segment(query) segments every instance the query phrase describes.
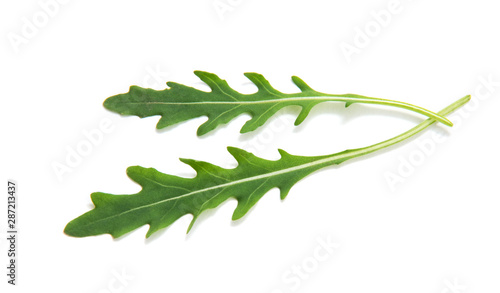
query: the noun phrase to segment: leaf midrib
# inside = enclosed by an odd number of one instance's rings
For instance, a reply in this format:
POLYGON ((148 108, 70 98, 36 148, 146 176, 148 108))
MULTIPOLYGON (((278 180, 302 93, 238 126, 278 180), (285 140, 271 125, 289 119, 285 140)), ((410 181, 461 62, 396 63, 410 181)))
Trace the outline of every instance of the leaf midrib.
POLYGON ((199 190, 194 191, 178 196, 166 199, 153 203, 141 206, 125 211, 121 213, 100 219, 96 221, 90 222, 82 227, 84 227, 103 221, 122 216, 122 215, 142 209, 162 204, 166 202, 183 198, 208 191, 240 184, 243 183, 275 176, 281 175, 289 172, 293 172, 299 170, 334 161, 342 158, 343 156, 333 155, 324 159, 320 159, 312 162, 288 168, 259 175, 241 179, 227 183, 217 185, 199 190))
POLYGON ((252 101, 242 101, 238 100, 234 101, 210 101, 188 102, 170 102, 148 101, 134 102, 130 101, 118 102, 114 102, 117 104, 138 104, 149 105, 153 104, 162 105, 236 105, 240 106, 243 105, 253 105, 275 103, 310 101, 317 101, 324 102, 329 101, 346 102, 347 104, 360 103, 384 105, 390 105, 409 110, 414 111, 430 118, 433 118, 448 126, 452 126, 452 124, 448 119, 421 107, 413 105, 408 103, 385 99, 376 98, 357 95, 354 97, 349 97, 350 94, 340 95, 332 95, 328 95, 323 97, 314 96, 304 97, 294 97, 275 99, 252 101))
POLYGON ((132 101, 114 102, 120 104, 144 104, 148 105, 151 104, 168 105, 205 104, 262 104, 275 103, 287 101, 294 102, 306 101, 311 100, 330 101, 351 102, 351 103, 358 102, 387 102, 405 105, 407 104, 388 100, 364 97, 366 98, 358 98, 342 96, 334 96, 322 97, 312 96, 310 97, 297 97, 285 98, 273 99, 254 101, 243 101, 239 100, 233 101, 210 101, 188 102, 164 102, 152 101, 130 102, 132 101))

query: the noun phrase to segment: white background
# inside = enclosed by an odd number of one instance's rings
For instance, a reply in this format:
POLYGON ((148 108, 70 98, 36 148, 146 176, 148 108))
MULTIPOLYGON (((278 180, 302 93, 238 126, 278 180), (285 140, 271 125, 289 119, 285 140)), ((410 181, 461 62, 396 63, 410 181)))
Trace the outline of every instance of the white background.
POLYGON ((0 9, 1 35, 1 181, 16 180, 19 186, 18 287, 6 285, 6 186, 1 204, 0 276, 2 292, 150 292, 494 292, 500 291, 500 195, 498 189, 499 85, 487 89, 480 80, 500 81, 499 8, 496 1, 388 1, 250 1, 67 1, 50 7, 50 17, 41 6, 49 0, 35 1, 2 1, 0 9), (201 117, 161 131, 154 130, 158 118, 121 117, 104 109, 101 104, 107 97, 128 91, 130 84, 163 89, 166 81, 175 81, 206 90, 193 73, 193 69, 214 72, 238 90, 249 93, 255 90, 243 76, 243 72, 261 72, 275 87, 284 92, 297 91, 289 76, 298 75, 320 92, 353 93, 405 101, 438 111, 464 95, 473 94, 473 101, 453 118, 456 127, 434 126, 417 138, 377 154, 316 173, 299 182, 283 202, 274 188, 242 220, 232 224, 230 219, 237 202, 231 201, 202 215, 189 235, 184 235, 191 218, 190 214, 145 241, 146 226, 113 241, 109 235, 75 239, 62 233, 67 222, 92 208, 89 194, 98 191, 120 194, 137 192, 140 187, 127 178, 125 168, 135 164, 182 176, 194 176, 192 169, 178 161, 179 157, 200 159, 226 167, 236 166, 225 146, 239 146, 267 159, 278 158, 277 147, 297 155, 319 155, 372 144, 401 133, 424 118, 405 110, 358 105, 348 108, 332 103, 317 106, 301 127, 292 126, 299 108, 284 109, 263 127, 250 134, 240 135, 239 130, 249 116, 243 115, 204 137, 196 137, 196 129, 206 118, 201 117), (58 178, 52 165, 65 162, 69 151, 88 139, 83 134, 110 120, 112 130, 75 166, 58 178), (348 59, 341 48, 353 43, 368 26, 370 36, 348 59), (397 8, 383 24, 377 24, 375 16, 392 5, 397 8), (328 254, 317 241, 332 241, 339 245, 328 254), (388 173, 403 180, 391 184, 387 179, 388 173), (124 272, 132 279, 123 281, 115 276, 124 272), (30 32, 27 22, 36 24, 30 32))

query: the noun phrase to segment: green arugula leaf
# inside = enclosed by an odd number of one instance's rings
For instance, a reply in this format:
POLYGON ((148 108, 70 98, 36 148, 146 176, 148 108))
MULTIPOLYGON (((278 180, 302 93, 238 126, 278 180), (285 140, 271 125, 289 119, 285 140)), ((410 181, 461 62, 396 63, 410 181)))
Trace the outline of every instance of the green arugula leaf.
POLYGON ((245 113, 249 114, 253 117, 242 126, 241 133, 251 132, 261 126, 278 111, 284 107, 293 105, 300 106, 302 109, 294 124, 299 125, 307 116, 312 108, 319 103, 330 101, 345 102, 346 107, 354 103, 376 104, 397 107, 413 111, 434 119, 449 126, 453 125, 448 119, 430 111, 407 103, 352 94, 345 94, 341 95, 321 93, 312 89, 300 78, 293 76, 292 80, 302 92, 290 94, 280 92, 271 86, 269 82, 260 74, 254 73, 245 73, 246 77, 257 87, 258 91, 252 94, 242 94, 231 88, 226 81, 211 73, 200 71, 194 71, 196 75, 211 88, 210 92, 203 91, 177 83, 171 82, 166 83, 170 88, 159 91, 132 86, 128 93, 116 95, 105 100, 104 107, 114 112, 124 115, 135 115, 141 118, 158 115, 162 115, 156 127, 160 129, 184 121, 206 115, 209 119, 198 128, 197 135, 203 135, 213 130, 219 125, 227 123, 239 115, 245 113))
MULTIPOLYGON (((436 122, 435 118, 429 118, 410 130, 388 140, 364 148, 352 149, 328 155, 307 157, 291 155, 280 149, 281 159, 274 161, 260 158, 241 149, 231 147, 227 149, 239 164, 235 169, 225 169, 206 162, 188 159, 180 160, 192 167, 198 174, 193 178, 184 178, 161 173, 153 168, 145 168, 137 166, 129 167, 126 172, 130 178, 142 186, 142 190, 136 194, 116 195, 98 192, 90 195, 95 208, 68 223, 65 229, 67 236, 83 237, 109 233, 115 238, 147 224, 150 226, 147 237, 160 229, 167 227, 184 215, 192 214, 193 218, 188 231, 202 212, 216 207, 229 198, 235 198, 238 203, 233 215, 233 220, 241 218, 269 190, 276 187, 280 189, 283 200, 293 185, 304 177, 321 168, 341 163, 352 158, 359 157, 387 147, 413 136, 436 122)), ((470 100, 470 96, 466 96, 440 111, 439 115, 446 116, 470 100)))

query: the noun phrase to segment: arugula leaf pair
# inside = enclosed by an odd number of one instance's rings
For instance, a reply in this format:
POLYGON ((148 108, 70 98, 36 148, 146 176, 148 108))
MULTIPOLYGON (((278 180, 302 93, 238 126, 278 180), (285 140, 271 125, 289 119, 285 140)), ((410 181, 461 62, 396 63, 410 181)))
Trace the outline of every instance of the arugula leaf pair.
POLYGON ((163 228, 167 227, 186 214, 193 214, 193 219, 188 229, 188 233, 202 211, 214 208, 230 198, 235 198, 238 202, 232 218, 236 220, 244 216, 259 199, 272 188, 280 188, 281 199, 285 198, 293 185, 306 176, 324 167, 339 164, 347 160, 371 153, 402 141, 420 132, 436 122, 451 126, 452 124, 445 116, 459 108, 470 100, 470 96, 463 97, 437 113, 406 103, 351 94, 339 95, 326 94, 315 91, 299 78, 294 76, 292 80, 300 89, 300 93, 288 94, 282 93, 273 88, 262 75, 254 73, 245 74, 259 89, 255 94, 242 94, 230 88, 226 81, 210 73, 195 70, 195 74, 211 88, 211 92, 206 92, 172 82, 166 84, 171 88, 160 91, 132 86, 129 92, 108 98, 103 104, 106 108, 117 113, 142 117, 161 115, 157 128, 163 128, 176 123, 201 116, 207 116, 208 120, 198 128, 198 135, 202 135, 214 129, 220 124, 227 123, 242 113, 249 113, 252 117, 241 129, 242 133, 252 131, 262 125, 281 108, 292 105, 302 106, 302 110, 295 121, 296 126, 304 120, 315 105, 328 101, 346 102, 346 107, 354 103, 376 104, 397 107, 409 110, 425 115, 429 118, 409 130, 392 138, 370 146, 322 156, 298 156, 279 150, 281 158, 274 161, 264 159, 238 148, 228 147, 228 152, 238 161, 238 166, 230 170, 206 162, 189 159, 180 159, 195 170, 197 174, 194 178, 185 178, 162 173, 152 168, 134 166, 127 168, 127 176, 142 186, 142 190, 136 194, 116 195, 98 192, 90 194, 95 208, 68 223, 64 231, 68 236, 83 237, 102 234, 110 234, 114 237, 119 237, 146 224, 150 227, 146 237, 163 228))

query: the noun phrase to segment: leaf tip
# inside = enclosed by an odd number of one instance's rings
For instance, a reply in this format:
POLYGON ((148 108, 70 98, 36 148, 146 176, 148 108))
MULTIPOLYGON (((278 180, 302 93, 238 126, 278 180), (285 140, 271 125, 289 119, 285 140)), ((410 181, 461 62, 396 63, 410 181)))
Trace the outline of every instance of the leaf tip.
POLYGON ((227 149, 230 154, 239 162, 242 162, 240 161, 241 157, 242 157, 249 154, 250 153, 242 149, 236 147, 228 146, 227 149))
POLYGON ((232 221, 236 221, 242 218, 245 214, 245 212, 243 212, 237 207, 234 211, 232 216, 231 219, 232 221))
POLYGON ((202 124, 197 130, 197 136, 201 137, 202 136, 208 133, 211 130, 208 130, 201 126, 203 126, 202 124))
POLYGON ((103 197, 103 193, 99 192, 94 192, 90 194, 91 200, 95 207, 96 207, 102 203, 104 202, 103 197))
POLYGON ((307 114, 302 114, 302 111, 297 118, 296 118, 294 122, 294 126, 299 126, 304 121, 307 116, 307 114))
POLYGON ((82 221, 81 216, 79 217, 74 219, 68 223, 65 227, 63 231, 67 236, 76 237, 78 238, 85 237, 93 235, 89 230, 85 228, 85 225, 82 225, 82 221))
POLYGON ((289 192, 289 188, 280 188, 280 199, 283 200, 286 198, 289 192))
POLYGON ((197 216, 193 215, 193 218, 189 225, 187 229, 186 234, 190 234, 189 233, 193 227, 194 224, 197 218, 197 216))
POLYGON ((138 175, 144 174, 144 172, 148 169, 154 169, 152 168, 146 168, 139 166, 128 166, 126 170, 126 175, 131 179, 136 182, 137 182, 136 177, 137 179, 138 175))
POLYGON ((252 131, 254 130, 252 129, 251 128, 246 126, 246 123, 240 130, 240 134, 244 134, 252 131))
POLYGON ((124 96, 122 95, 127 95, 127 93, 125 94, 120 94, 109 97, 105 99, 103 103, 103 107, 108 110, 116 113, 120 113, 120 109, 118 109, 118 100, 119 100, 124 96))
POLYGON ((314 91, 311 87, 304 82, 304 80, 303 80, 297 76, 292 76, 291 78, 293 83, 303 92, 312 91, 314 91))
POLYGON ((179 162, 180 160, 181 162, 190 166, 192 165, 195 160, 187 158, 179 158, 179 162))
POLYGON ((65 227, 63 231, 64 234, 69 235, 67 236, 77 237, 75 233, 74 225, 73 224, 72 225, 73 221, 70 221, 65 227))
POLYGON ((194 70, 193 72, 196 76, 200 77, 206 75, 211 73, 205 71, 199 70, 194 70))
POLYGON ((148 226, 150 226, 145 236, 146 239, 150 238, 157 230, 158 229, 153 229, 151 224, 148 226))
POLYGON ((238 150, 239 150, 239 148, 231 146, 227 146, 226 148, 228 151, 229 152, 232 154, 233 154, 233 151, 238 150))
POLYGON ((221 90, 217 88, 222 84, 220 83, 226 83, 221 79, 216 74, 204 71, 196 70, 195 69, 194 74, 210 87, 212 91, 221 90))
POLYGON ((282 158, 291 156, 289 153, 282 149, 278 149, 278 151, 281 157, 282 158))
POLYGON ((251 80, 253 79, 251 78, 257 78, 257 79, 262 77, 263 79, 263 75, 255 72, 247 72, 243 73, 244 76, 251 80))
POLYGON ((301 111, 297 117, 294 123, 295 126, 297 126, 301 124, 307 117, 312 109, 316 104, 317 103, 309 103, 308 105, 304 106, 302 106, 302 110, 301 111))
POLYGON ((112 111, 113 110, 109 108, 112 108, 112 103, 113 105, 112 98, 115 96, 111 96, 111 97, 106 98, 103 103, 103 107, 108 110, 112 111))
POLYGON ((282 94, 282 93, 278 91, 273 87, 271 85, 267 79, 261 74, 253 72, 248 72, 243 74, 257 87, 258 91, 258 92, 263 91, 272 92, 270 93, 278 94, 282 94))

